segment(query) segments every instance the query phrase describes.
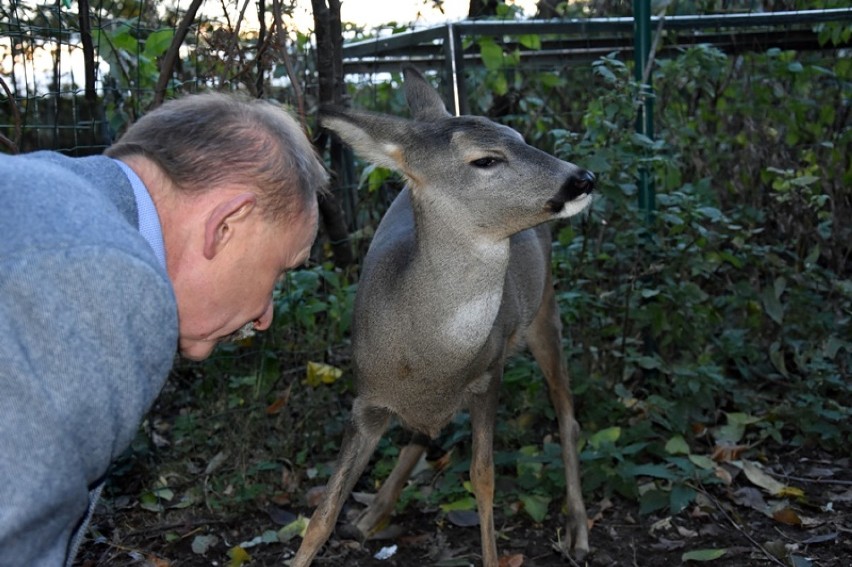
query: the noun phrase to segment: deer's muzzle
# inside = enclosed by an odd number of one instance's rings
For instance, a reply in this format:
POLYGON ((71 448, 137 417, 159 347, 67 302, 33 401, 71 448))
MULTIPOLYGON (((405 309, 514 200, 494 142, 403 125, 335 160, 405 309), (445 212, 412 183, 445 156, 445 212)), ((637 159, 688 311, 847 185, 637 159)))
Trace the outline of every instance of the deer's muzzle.
POLYGON ((547 208, 553 213, 557 213, 561 212, 565 204, 578 198, 584 195, 590 194, 594 191, 595 183, 595 176, 592 172, 582 169, 567 179, 560 189, 557 195, 547 201, 547 208))

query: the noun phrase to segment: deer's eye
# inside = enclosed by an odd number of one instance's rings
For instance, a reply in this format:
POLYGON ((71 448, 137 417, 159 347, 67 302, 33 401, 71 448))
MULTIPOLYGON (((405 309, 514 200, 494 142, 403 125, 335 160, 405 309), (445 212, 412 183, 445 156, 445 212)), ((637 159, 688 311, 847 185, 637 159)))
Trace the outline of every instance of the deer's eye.
POLYGON ((488 168, 498 164, 500 161, 499 159, 490 157, 484 157, 472 161, 470 164, 475 167, 480 168, 488 168))

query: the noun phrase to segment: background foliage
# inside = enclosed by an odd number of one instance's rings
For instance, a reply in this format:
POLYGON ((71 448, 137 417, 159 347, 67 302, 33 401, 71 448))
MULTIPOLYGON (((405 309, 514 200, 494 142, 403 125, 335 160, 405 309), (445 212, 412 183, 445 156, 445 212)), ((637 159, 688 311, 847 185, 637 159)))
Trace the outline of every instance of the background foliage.
MULTIPOLYGON (((614 54, 577 68, 523 73, 505 59, 469 74, 473 112, 489 114, 497 92, 519 92, 515 107, 499 119, 518 128, 530 142, 598 173, 600 194, 589 216, 557 226, 553 261, 566 331, 565 342, 583 434, 584 486, 588 496, 618 495, 640 501, 642 511, 682 511, 705 485, 726 482, 722 464, 746 454, 753 458, 776 451, 843 450, 851 441, 852 284, 849 270, 851 195, 849 100, 852 89, 850 60, 829 49, 818 53, 774 50, 733 56, 703 44, 657 60, 653 75, 657 109, 657 140, 634 134, 637 89, 630 64, 614 54), (650 223, 636 205, 636 173, 643 166, 653 169, 659 206, 650 223)), ((302 501, 298 487, 320 484, 329 471, 354 390, 346 352, 355 278, 322 263, 291 275, 282 291, 274 330, 249 345, 228 349, 207 364, 182 370, 195 396, 187 411, 198 419, 239 425, 214 448, 237 445, 227 487, 269 483, 287 500, 302 501), (306 367, 306 361, 332 365, 306 367)), ((554 420, 540 375, 530 358, 520 357, 507 369, 497 438, 501 504, 508 513, 525 513, 536 521, 559 509, 562 480, 554 420)), ((461 415, 432 448, 439 470, 426 486, 415 484, 400 505, 444 506, 446 512, 474 506, 464 484, 467 466, 466 416, 461 415)), ((400 185, 394 174, 365 165, 359 197, 362 216, 375 219, 400 185)), ((385 83, 350 86, 355 105, 405 114, 396 75, 385 83)), ((395 429, 360 487, 370 490, 387 475, 405 433, 395 429)), ((211 428, 198 422, 197 436, 211 428)), ((246 497, 262 498, 261 488, 246 497)))
MULTIPOLYGON (((852 224, 852 126, 852 62, 848 50, 850 25, 826 25, 821 28, 824 50, 728 54, 708 44, 659 54, 653 69, 657 139, 651 140, 634 133, 638 94, 631 63, 618 53, 569 67, 535 68, 493 37, 468 43, 482 55, 483 67, 467 71, 471 109, 517 128, 530 143, 596 172, 601 192, 589 215, 556 225, 553 263, 582 437, 582 465, 587 499, 616 496, 639 501, 642 512, 682 512, 705 486, 728 482, 724 465, 744 455, 757 460, 778 451, 845 453, 852 442, 852 224), (636 207, 637 173, 642 167, 652 170, 659 206, 651 219, 636 207)), ((291 273, 277 292, 274 328, 243 343, 225 346, 207 363, 180 363, 130 451, 117 465, 110 491, 112 506, 132 506, 131 497, 159 519, 170 510, 195 506, 226 515, 274 505, 307 511, 306 492, 328 476, 354 393, 347 343, 358 272, 334 267, 323 244, 309 268, 291 273)), ((498 504, 507 515, 522 514, 537 522, 561 509, 562 477, 555 422, 538 369, 527 356, 519 356, 506 371, 497 435, 498 504)), ((104 92, 111 127, 119 129, 145 106, 177 14, 168 13, 169 23, 119 18, 100 30, 101 55, 112 65, 104 92)), ((412 484, 399 505, 439 508, 448 514, 473 507, 466 480, 468 443, 466 415, 460 415, 431 449, 427 481, 412 484)), ((201 22, 178 76, 189 85, 235 86, 257 93, 258 84, 248 72, 253 34, 235 40, 220 28, 201 22)), ((401 184, 396 175, 361 163, 353 242, 358 258, 364 253, 375 224, 401 184)), ((353 106, 406 114, 397 76, 354 78, 348 86, 353 106)), ((359 488, 372 490, 388 473, 406 433, 393 429, 359 488)), ((310 76, 309 36, 298 35, 289 47, 299 74, 310 76)), ((287 58, 279 54, 257 62, 265 71, 282 78, 287 58)), ((534 50, 540 38, 526 35, 517 42, 534 50)), ((497 17, 513 17, 511 7, 501 6, 497 17)))

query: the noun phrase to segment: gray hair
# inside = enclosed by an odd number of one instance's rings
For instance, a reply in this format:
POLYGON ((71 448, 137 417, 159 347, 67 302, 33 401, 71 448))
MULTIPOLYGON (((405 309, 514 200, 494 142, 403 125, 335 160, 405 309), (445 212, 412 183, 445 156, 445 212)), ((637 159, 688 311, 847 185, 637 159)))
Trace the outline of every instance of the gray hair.
POLYGON ((272 219, 290 218, 310 210, 317 195, 325 192, 329 174, 298 122, 283 108, 267 101, 230 94, 208 93, 189 95, 169 101, 143 116, 114 144, 105 151, 105 155, 116 158, 139 154, 154 161, 181 192, 200 193, 227 184, 249 186, 258 193, 258 202, 264 215, 272 219))

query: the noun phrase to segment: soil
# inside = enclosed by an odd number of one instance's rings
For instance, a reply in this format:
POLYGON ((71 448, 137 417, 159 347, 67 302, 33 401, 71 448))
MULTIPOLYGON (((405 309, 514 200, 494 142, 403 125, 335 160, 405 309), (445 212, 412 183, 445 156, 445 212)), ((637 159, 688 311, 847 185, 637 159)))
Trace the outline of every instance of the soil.
MULTIPOLYGON (((695 504, 673 517, 640 514, 636 502, 616 498, 587 503, 592 528, 590 534, 591 553, 581 562, 563 558, 553 547, 562 519, 550 515, 539 525, 523 514, 505 515, 495 509, 501 567, 600 566, 658 566, 699 564, 684 560, 684 553, 701 550, 725 550, 724 555, 705 563, 714 566, 738 566, 849 567, 852 563, 852 472, 850 458, 813 452, 808 455, 786 453, 774 456, 764 469, 784 484, 802 489, 802 494, 789 495, 784 505, 741 475, 733 475, 729 484, 704 487, 695 504), (765 511, 775 505, 774 517, 765 511)), ((89 567, 99 565, 150 565, 158 567, 238 565, 256 566, 287 565, 299 543, 298 536, 287 543, 260 543, 244 548, 251 558, 230 558, 227 551, 242 542, 249 542, 269 530, 277 530, 283 518, 293 513, 310 514, 308 509, 285 511, 275 508, 222 518, 197 507, 171 511, 159 516, 142 509, 131 500, 107 499, 95 514, 92 533, 98 536, 85 542, 75 565, 89 567), (215 535, 214 543, 201 554, 197 546, 197 535, 215 535)), ((441 510, 413 509, 393 518, 385 536, 361 544, 334 535, 313 564, 326 567, 359 566, 403 567, 480 565, 478 526, 457 526, 441 510), (374 558, 383 548, 390 555, 386 560, 374 558)), ((350 512, 357 512, 358 505, 352 502, 350 512)))

